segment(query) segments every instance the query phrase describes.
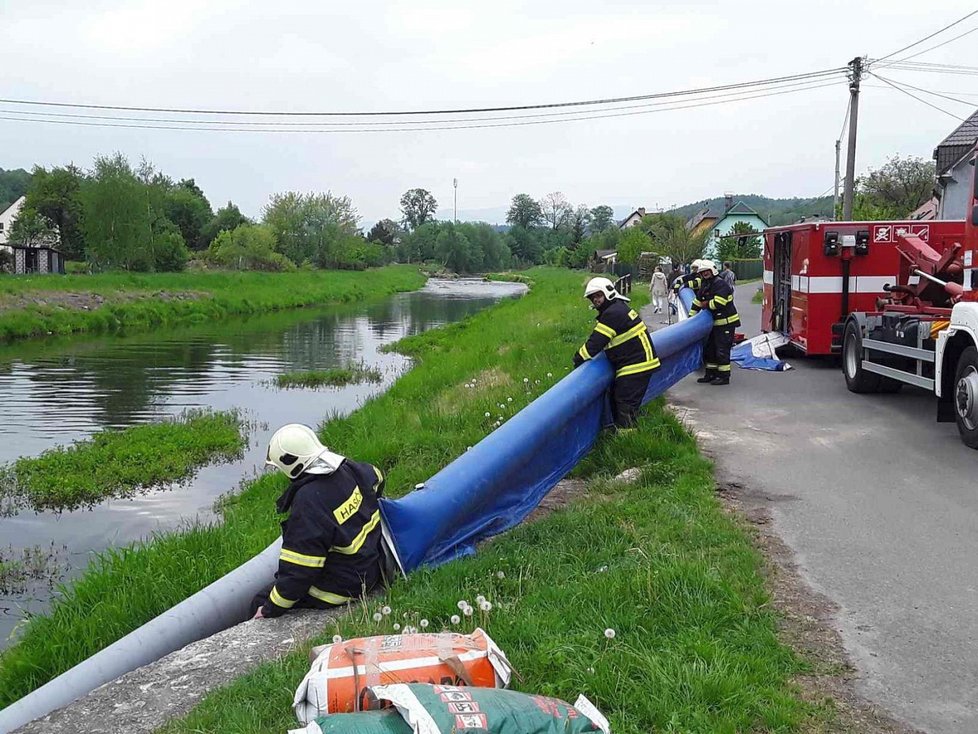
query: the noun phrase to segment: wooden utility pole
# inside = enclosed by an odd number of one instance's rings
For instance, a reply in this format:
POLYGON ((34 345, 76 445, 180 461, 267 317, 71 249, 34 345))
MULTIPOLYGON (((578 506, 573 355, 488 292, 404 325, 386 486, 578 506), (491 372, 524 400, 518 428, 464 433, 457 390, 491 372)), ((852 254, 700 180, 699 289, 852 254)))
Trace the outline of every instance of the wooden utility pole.
POLYGON ((860 83, 863 71, 862 58, 857 56, 849 64, 850 111, 846 173, 843 196, 843 220, 849 221, 852 217, 854 194, 856 146, 857 136, 858 110, 860 83))

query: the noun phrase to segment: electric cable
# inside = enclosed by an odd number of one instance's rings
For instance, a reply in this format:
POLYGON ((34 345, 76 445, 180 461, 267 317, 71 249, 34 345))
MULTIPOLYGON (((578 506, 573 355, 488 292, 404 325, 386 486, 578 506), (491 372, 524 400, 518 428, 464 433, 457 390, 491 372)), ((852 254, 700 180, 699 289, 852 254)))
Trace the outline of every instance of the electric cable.
POLYGON ((953 27, 978 14, 978 10, 975 10, 958 19, 938 30, 914 42, 880 58, 875 60, 875 64, 897 55, 909 49, 919 45, 953 27))
POLYGON ((884 78, 874 72, 869 72, 875 77, 881 80, 895 84, 924 93, 939 97, 974 108, 975 103, 953 97, 946 94, 930 90, 912 85, 903 81, 884 78))
POLYGON ((956 119, 963 122, 965 119, 925 100, 904 89, 895 83, 890 81, 885 78, 878 76, 872 72, 869 72, 872 76, 885 82, 895 89, 930 107, 956 119))

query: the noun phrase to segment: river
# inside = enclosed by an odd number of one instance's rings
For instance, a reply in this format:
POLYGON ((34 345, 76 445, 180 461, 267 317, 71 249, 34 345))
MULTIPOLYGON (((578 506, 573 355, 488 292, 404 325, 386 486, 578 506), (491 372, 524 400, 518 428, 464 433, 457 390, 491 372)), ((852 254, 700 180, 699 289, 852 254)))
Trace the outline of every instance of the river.
MULTIPOLYGON (((409 359, 380 349, 403 337, 465 318, 504 298, 520 295, 526 286, 477 280, 431 281, 420 291, 397 295, 378 303, 291 311, 134 335, 19 343, 0 350, 0 464, 86 438, 99 430, 152 422, 192 408, 241 409, 252 427, 247 448, 239 460, 203 467, 191 480, 130 498, 106 500, 92 508, 61 513, 25 511, 0 519, 0 546, 16 556, 26 547, 52 548, 65 569, 64 580, 82 572, 93 552, 123 545, 178 526, 193 517, 212 517, 214 501, 262 469, 267 437, 281 424, 300 421, 317 427, 329 413, 347 414, 386 389, 409 365, 409 359), (382 382, 321 389, 280 389, 272 382, 281 372, 346 366, 362 362, 382 371, 382 382)), ((0 597, 0 649, 6 646, 24 614, 44 612, 53 594, 48 583, 36 582, 20 593, 0 597)))

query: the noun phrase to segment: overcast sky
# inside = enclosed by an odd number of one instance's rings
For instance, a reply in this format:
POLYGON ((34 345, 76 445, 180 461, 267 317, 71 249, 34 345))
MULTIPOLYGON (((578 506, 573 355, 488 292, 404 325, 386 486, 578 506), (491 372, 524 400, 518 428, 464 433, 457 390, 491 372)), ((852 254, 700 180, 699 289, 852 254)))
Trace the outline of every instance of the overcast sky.
MULTIPOLYGON (((952 0, 935 5, 913 0, 786 2, 511 1, 315 2, 247 2, 232 0, 102 1, 0 0, 0 98, 166 107, 316 111, 416 109, 527 104, 632 95, 724 84, 842 66, 856 55, 883 56, 974 10, 974 3, 952 0)), ((409 187, 427 187, 450 210, 453 176, 459 179, 459 212, 504 206, 519 191, 538 197, 559 189, 574 203, 667 207, 734 191, 779 196, 816 196, 833 185, 834 147, 849 94, 841 79, 834 87, 710 107, 559 124, 450 131, 319 134, 272 134, 99 128, 0 120, 0 168, 75 163, 87 168, 95 156, 120 151, 135 161, 144 156, 173 178, 194 177, 216 207, 230 199, 254 217, 274 191, 331 191, 351 196, 367 227, 380 216, 397 217, 399 195, 409 187)), ((870 78, 865 83, 860 114, 858 170, 879 165, 894 153, 930 156, 935 145, 959 123, 870 78)), ((978 77, 890 71, 893 79, 978 101, 978 77)), ((978 65, 978 34, 923 55, 918 61, 978 65)), ((978 25, 978 16, 916 49, 921 49, 978 25)), ((933 98, 938 104, 966 118, 970 107, 933 98)))

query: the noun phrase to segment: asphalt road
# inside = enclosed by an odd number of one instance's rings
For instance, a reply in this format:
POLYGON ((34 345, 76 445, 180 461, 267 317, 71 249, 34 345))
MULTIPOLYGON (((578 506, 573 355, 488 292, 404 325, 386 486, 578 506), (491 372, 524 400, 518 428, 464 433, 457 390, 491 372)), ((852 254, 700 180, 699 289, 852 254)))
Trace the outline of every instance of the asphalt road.
MULTIPOLYGON (((776 530, 795 552, 801 571, 811 586, 838 604, 837 625, 851 658, 860 671, 859 692, 901 720, 931 733, 978 733, 978 453, 961 444, 954 424, 936 424, 934 398, 910 387, 895 395, 856 395, 848 392, 837 364, 788 355, 793 371, 774 373, 733 369, 730 387, 697 385, 692 374, 669 391, 671 403, 685 408, 715 457, 718 482, 735 482, 768 499, 776 530)), ((748 303, 756 285, 737 288, 737 304, 748 336, 759 333, 760 306, 748 303)), ((659 317, 643 312, 647 324, 657 329, 659 317)))

